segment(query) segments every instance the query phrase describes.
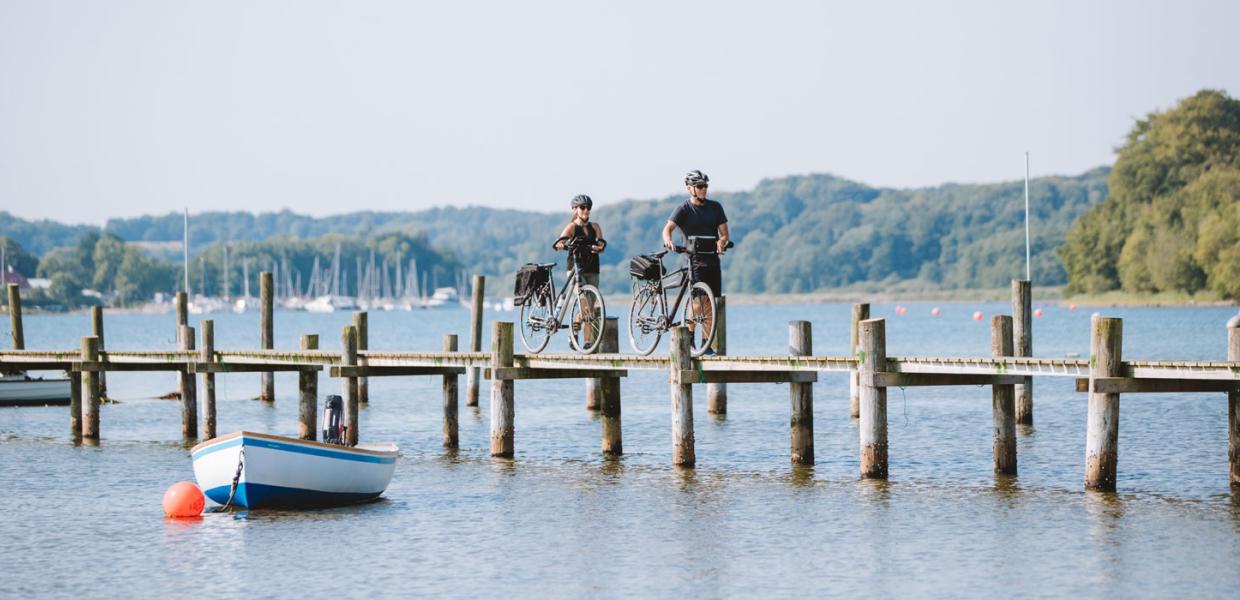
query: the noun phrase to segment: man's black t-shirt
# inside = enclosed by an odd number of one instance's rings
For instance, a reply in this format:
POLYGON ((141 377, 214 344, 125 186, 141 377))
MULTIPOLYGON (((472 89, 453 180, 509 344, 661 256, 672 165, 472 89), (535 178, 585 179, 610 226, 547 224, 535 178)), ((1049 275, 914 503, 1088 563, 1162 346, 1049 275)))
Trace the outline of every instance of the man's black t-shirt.
POLYGON ((702 205, 696 205, 690 200, 685 202, 674 210, 669 220, 678 226, 686 236, 707 236, 718 237, 718 226, 727 223, 727 219, 721 204, 713 200, 706 199, 702 205))
MULTIPOLYGON (((688 200, 674 210, 669 220, 677 226, 685 236, 703 236, 718 237, 718 227, 728 222, 722 205, 717 201, 706 199, 702 205, 695 205, 692 200, 688 200)), ((719 259, 717 255, 694 255, 694 265, 698 267, 719 267, 719 259)))

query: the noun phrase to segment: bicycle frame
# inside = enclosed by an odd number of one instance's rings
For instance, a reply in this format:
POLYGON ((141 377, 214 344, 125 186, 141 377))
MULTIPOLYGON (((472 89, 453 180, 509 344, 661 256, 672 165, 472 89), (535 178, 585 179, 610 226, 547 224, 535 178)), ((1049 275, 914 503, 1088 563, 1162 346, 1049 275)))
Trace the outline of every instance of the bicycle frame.
POLYGON ((552 297, 553 317, 557 325, 556 329, 552 331, 552 335, 557 330, 563 327, 559 324, 563 322, 569 304, 566 300, 570 290, 575 290, 577 282, 580 281, 579 270, 579 266, 574 262, 573 267, 566 279, 563 286, 557 291, 554 282, 554 272, 550 273, 548 283, 552 297))

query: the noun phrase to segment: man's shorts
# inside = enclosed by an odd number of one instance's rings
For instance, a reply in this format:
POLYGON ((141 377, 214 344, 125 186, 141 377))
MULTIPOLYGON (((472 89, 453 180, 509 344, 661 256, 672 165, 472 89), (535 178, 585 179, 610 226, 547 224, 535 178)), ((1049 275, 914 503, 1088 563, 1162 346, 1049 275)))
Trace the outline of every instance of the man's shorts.
POLYGON ((592 285, 598 288, 599 282, 599 273, 580 273, 580 285, 592 285))
POLYGON ((691 264, 691 280, 694 282, 701 282, 705 283, 709 286, 716 298, 720 297, 722 292, 721 277, 721 267, 717 264, 711 265, 691 264))

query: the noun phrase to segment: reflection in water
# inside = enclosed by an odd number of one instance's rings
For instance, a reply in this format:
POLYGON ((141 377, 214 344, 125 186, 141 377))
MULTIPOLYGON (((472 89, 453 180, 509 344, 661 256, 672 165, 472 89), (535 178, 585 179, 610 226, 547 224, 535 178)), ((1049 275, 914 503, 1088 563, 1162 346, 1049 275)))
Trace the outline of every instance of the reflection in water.
POLYGON ((814 478, 815 472, 814 465, 793 465, 789 477, 789 482, 795 487, 799 487, 806 488, 813 487, 815 483, 814 478))
POLYGON ((1090 519, 1090 534, 1096 551, 1086 558, 1092 563, 1089 568, 1100 579, 1099 583, 1117 583, 1121 576, 1118 571, 1121 565, 1123 551, 1122 546, 1122 528, 1125 509, 1124 501, 1118 493, 1088 490, 1084 492, 1082 501, 1086 513, 1090 519))

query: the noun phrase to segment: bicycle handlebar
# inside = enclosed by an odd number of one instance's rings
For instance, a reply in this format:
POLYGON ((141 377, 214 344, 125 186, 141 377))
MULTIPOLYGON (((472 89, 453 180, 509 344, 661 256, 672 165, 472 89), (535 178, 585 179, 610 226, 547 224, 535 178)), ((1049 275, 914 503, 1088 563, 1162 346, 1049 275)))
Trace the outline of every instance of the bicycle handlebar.
MULTIPOLYGON (((583 237, 572 237, 562 236, 555 241, 552 246, 554 250, 570 251, 574 249, 580 244, 584 243, 588 240, 583 237), (560 246, 561 242, 564 242, 563 246, 560 246)), ((605 250, 608 241, 602 238, 597 238, 594 244, 601 244, 605 250)))
MULTIPOLYGON (((701 252, 693 252, 688 248, 683 246, 676 245, 672 248, 677 253, 686 254, 684 253, 693 254, 718 254, 714 252, 705 253, 701 252)), ((730 239, 725 246, 725 250, 733 248, 735 245, 730 239)), ((657 255, 662 256, 666 254, 668 250, 664 250, 657 255)))

